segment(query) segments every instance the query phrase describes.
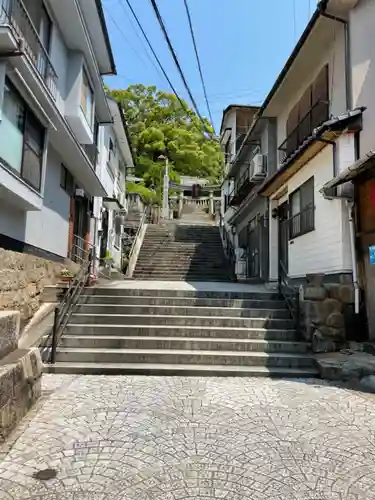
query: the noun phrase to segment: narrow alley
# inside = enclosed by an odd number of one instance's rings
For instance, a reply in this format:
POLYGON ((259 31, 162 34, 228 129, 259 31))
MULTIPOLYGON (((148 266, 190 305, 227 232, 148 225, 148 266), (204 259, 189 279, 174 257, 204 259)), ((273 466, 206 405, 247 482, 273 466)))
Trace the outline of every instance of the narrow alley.
POLYGON ((276 500, 367 500, 375 497, 374 431, 375 427, 374 396, 364 396, 314 379, 278 380, 256 378, 212 378, 122 377, 67 375, 43 375, 43 397, 22 423, 6 445, 1 448, 0 498, 6 500, 175 500, 179 499, 276 500), (50 468, 57 476, 47 481, 35 479, 34 474, 50 468))

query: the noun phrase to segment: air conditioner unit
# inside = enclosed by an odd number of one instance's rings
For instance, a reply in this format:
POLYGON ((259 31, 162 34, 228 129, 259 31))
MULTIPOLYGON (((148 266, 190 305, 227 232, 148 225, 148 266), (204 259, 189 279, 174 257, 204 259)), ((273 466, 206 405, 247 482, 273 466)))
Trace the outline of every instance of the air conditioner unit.
POLYGON ((76 188, 75 193, 75 197, 77 198, 81 198, 85 197, 85 194, 84 189, 80 188, 76 188))
POLYGON ((255 155, 251 161, 250 172, 250 180, 254 182, 259 182, 263 180, 266 176, 266 169, 265 167, 266 163, 264 155, 263 155, 259 153, 255 155))

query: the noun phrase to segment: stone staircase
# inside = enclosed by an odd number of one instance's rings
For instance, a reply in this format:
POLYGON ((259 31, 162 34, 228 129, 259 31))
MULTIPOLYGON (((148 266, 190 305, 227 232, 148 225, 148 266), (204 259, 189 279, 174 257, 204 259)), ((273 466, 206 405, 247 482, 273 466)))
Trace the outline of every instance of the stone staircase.
POLYGON ((174 289, 99 288, 86 289, 72 315, 57 350, 56 364, 46 366, 46 370, 55 373, 173 375, 245 376, 308 377, 317 375, 313 359, 309 352, 309 344, 297 340, 294 325, 284 304, 276 294, 264 291, 259 293, 224 291, 210 291, 174 289))
POLYGON ((174 281, 178 280, 191 281, 230 281, 229 267, 225 256, 218 227, 213 225, 199 224, 195 225, 189 224, 177 224, 167 223, 163 225, 148 225, 146 233, 137 262, 133 278, 141 280, 161 280, 174 281))

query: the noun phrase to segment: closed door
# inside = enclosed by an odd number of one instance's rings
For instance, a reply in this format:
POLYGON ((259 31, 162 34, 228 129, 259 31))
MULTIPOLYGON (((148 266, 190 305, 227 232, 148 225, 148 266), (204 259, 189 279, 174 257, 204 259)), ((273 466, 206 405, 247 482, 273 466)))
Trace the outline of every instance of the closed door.
POLYGON ((289 233, 289 202, 285 202, 279 206, 279 245, 278 243, 279 251, 279 276, 285 277, 288 273, 288 255, 289 233))

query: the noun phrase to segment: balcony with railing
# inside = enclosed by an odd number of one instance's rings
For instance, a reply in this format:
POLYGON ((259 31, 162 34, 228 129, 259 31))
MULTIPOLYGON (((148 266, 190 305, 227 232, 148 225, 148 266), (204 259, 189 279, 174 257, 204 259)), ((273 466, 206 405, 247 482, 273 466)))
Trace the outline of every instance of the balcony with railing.
POLYGON ((281 165, 287 161, 311 136, 315 128, 317 128, 329 119, 329 102, 325 101, 317 101, 299 121, 296 127, 289 133, 287 137, 278 148, 279 164, 281 165))
POLYGON ((267 176, 267 157, 257 152, 250 161, 247 167, 239 177, 235 181, 233 190, 229 196, 229 204, 232 206, 236 206, 240 204, 253 189, 255 185, 262 181, 267 176), (261 162, 257 165, 257 161, 261 162))
POLYGON ((44 82, 53 98, 56 99, 58 78, 50 59, 48 52, 45 47, 27 9, 22 0, 0 0, 0 27, 9 26, 15 39, 19 42, 18 49, 26 55, 44 82))

